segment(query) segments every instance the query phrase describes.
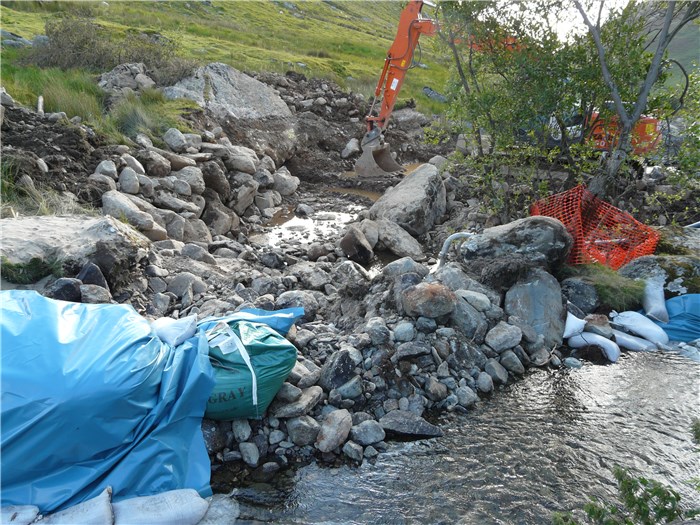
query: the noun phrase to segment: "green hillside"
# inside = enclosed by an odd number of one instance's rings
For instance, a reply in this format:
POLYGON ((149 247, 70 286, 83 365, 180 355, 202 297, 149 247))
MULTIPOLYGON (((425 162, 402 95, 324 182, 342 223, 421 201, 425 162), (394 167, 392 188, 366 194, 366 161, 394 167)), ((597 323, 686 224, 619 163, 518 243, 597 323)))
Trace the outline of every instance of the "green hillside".
MULTIPOLYGON (((64 13, 87 13, 116 37, 135 31, 160 34, 177 42, 185 56, 203 63, 222 61, 244 71, 296 71, 311 76, 330 78, 341 84, 366 94, 373 90, 381 70, 386 52, 394 38, 402 3, 394 1, 375 2, 359 1, 192 1, 186 2, 179 1, 97 2, 50 2, 4 1, 0 7, 3 29, 31 38, 43 33, 46 20, 64 13)), ((428 68, 416 68, 409 73, 402 96, 416 98, 418 104, 430 105, 430 100, 420 92, 425 85, 441 92, 447 78, 447 64, 439 64, 433 51, 435 43, 424 37, 416 57, 428 68)))

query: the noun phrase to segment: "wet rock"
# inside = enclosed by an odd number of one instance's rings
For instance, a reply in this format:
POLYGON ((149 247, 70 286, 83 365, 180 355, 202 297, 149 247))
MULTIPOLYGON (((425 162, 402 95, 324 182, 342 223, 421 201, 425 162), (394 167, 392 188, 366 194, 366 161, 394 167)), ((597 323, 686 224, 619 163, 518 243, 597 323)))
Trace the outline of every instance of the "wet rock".
POLYGON ((301 416, 287 420, 287 431, 292 442, 296 445, 301 447, 315 443, 321 428, 318 422, 313 418, 309 416, 301 416))
POLYGON ((455 393, 458 399, 459 404, 464 407, 468 408, 474 405, 478 400, 478 395, 469 386, 463 386, 456 389, 455 393))
POLYGON ((226 434, 217 422, 209 419, 202 419, 202 431, 208 454, 213 455, 223 450, 226 445, 226 434))
POLYGON ((378 199, 370 209, 370 217, 375 220, 380 219, 385 219, 396 223, 413 236, 420 236, 429 231, 432 227, 444 214, 446 210, 446 191, 442 180, 435 166, 424 164, 408 175, 398 184, 378 199))
POLYGON ((275 401, 271 407, 270 411, 274 418, 296 418, 304 415, 311 411, 316 406, 323 396, 323 389, 319 386, 311 386, 303 391, 302 396, 296 402, 285 404, 279 404, 275 401))
POLYGON ((579 360, 573 357, 568 357, 563 360, 563 365, 568 368, 574 369, 578 369, 583 367, 583 363, 579 360))
POLYGON ((363 219, 359 225, 359 228, 372 249, 375 247, 379 239, 379 230, 378 226, 376 222, 368 219, 363 219))
POLYGON ((379 240, 386 249, 400 257, 408 257, 420 261, 425 259, 421 245, 409 233, 396 223, 385 219, 381 219, 376 221, 379 231, 379 240))
POLYGON ((100 286, 92 284, 81 284, 80 289, 81 303, 93 304, 110 303, 112 299, 110 292, 106 289, 100 286))
POLYGON ((234 498, 224 494, 216 494, 211 497, 208 510, 198 525, 235 525, 240 515, 240 506, 234 498))
POLYGON ((340 409, 334 411, 327 415, 322 424, 315 443, 316 447, 322 452, 330 452, 340 446, 346 441, 352 427, 352 418, 349 412, 345 409, 340 409))
POLYGON ((565 308, 562 301, 561 289, 558 282, 553 276, 541 269, 532 269, 516 284, 508 290, 506 294, 504 310, 509 315, 515 315, 534 328, 535 332, 544 336, 544 345, 550 348, 561 345, 565 319, 565 308))
POLYGON ((386 436, 386 434, 381 424, 374 420, 366 420, 352 427, 351 432, 351 436, 352 440, 363 446, 373 445, 374 444, 384 440, 386 436))
POLYGON ((492 391, 494 387, 492 377, 488 373, 481 371, 476 379, 476 383, 477 389, 481 392, 488 393, 492 391))
POLYGON ((345 455, 352 460, 361 463, 363 459, 363 447, 356 443, 352 441, 347 441, 344 445, 342 450, 345 455))
POLYGON ((427 422, 426 420, 412 412, 401 410, 394 410, 382 417, 379 422, 382 427, 388 435, 416 439, 434 437, 441 437, 443 434, 440 428, 427 422))
POLYGON ((489 374, 495 383, 506 384, 508 380, 508 372, 497 360, 493 359, 489 359, 484 367, 484 371, 489 374))
POLYGON ((80 288, 82 284, 80 280, 72 278, 59 278, 46 288, 43 295, 52 299, 74 302, 81 302, 81 292, 80 288))
POLYGON ((340 246, 347 257, 353 261, 363 265, 367 265, 373 259, 374 255, 372 248, 370 244, 361 230, 355 226, 351 225, 346 232, 340 241, 340 246))
POLYGON ((498 353, 501 353, 505 350, 510 349, 519 344, 522 338, 522 330, 516 326, 501 321, 486 334, 485 341, 492 349, 498 353))
POLYGON ((246 442, 242 443, 239 443, 239 450, 242 456, 243 461, 249 466, 254 467, 258 465, 260 458, 260 452, 256 444, 251 442, 246 442))
POLYGON ((501 354, 500 359, 500 364, 507 370, 514 374, 521 375, 525 373, 525 369, 522 363, 515 353, 511 350, 506 350, 501 354))
POLYGON ((439 283, 421 283, 408 289, 402 294, 402 304, 406 314, 415 317, 423 316, 424 317, 437 318, 451 313, 455 308, 457 297, 450 289, 439 283))

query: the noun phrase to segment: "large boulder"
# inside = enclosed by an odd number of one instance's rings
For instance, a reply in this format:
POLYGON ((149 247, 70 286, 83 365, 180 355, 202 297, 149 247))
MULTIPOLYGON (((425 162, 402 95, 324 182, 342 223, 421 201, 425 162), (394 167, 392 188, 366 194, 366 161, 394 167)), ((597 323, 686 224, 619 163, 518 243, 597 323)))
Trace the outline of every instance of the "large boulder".
POLYGON ((180 81, 176 85, 162 89, 165 96, 172 99, 179 98, 187 98, 193 100, 207 111, 222 127, 230 139, 235 143, 245 145, 255 150, 259 155, 266 154, 272 158, 278 167, 293 155, 296 147, 296 139, 292 115, 286 104, 273 89, 229 66, 221 63, 213 63, 197 69, 193 75, 180 81))
POLYGON ((527 272, 525 276, 506 292, 504 309, 508 316, 516 316, 524 323, 534 328, 535 332, 544 336, 544 345, 550 348, 561 345, 564 327, 566 312, 559 283, 553 276, 541 269, 535 268, 527 272))
POLYGON ((669 296, 700 293, 700 256, 694 255, 666 255, 662 256, 650 255, 635 259, 619 269, 618 273, 624 277, 649 279, 655 278, 663 282, 665 293, 669 296))
POLYGON ((479 275, 480 281, 497 288, 506 289, 516 281, 518 277, 530 268, 539 267, 549 270, 556 268, 565 262, 573 244, 573 239, 561 222, 553 218, 542 216, 536 216, 517 220, 511 223, 486 229, 482 234, 474 235, 461 245, 460 253, 465 270, 469 273, 479 275))
POLYGON ((148 239, 128 225, 110 216, 99 217, 77 216, 60 217, 56 216, 39 216, 5 219, 0 220, 2 228, 2 243, 0 247, 0 254, 6 262, 18 265, 26 264, 35 258, 48 263, 59 262, 66 268, 81 268, 90 260, 98 266, 106 278, 111 288, 125 284, 129 279, 128 273, 147 253, 150 243, 148 239))
POLYGON ((398 184, 386 192, 370 209, 370 215, 372 219, 388 219, 398 224, 413 236, 419 236, 428 232, 439 219, 446 213, 446 192, 445 187, 436 167, 429 164, 424 164, 407 176, 398 184))
POLYGON ((389 251, 400 257, 409 257, 415 260, 421 261, 426 258, 419 242, 404 229, 393 221, 381 219, 376 221, 379 231, 379 240, 384 247, 389 251))

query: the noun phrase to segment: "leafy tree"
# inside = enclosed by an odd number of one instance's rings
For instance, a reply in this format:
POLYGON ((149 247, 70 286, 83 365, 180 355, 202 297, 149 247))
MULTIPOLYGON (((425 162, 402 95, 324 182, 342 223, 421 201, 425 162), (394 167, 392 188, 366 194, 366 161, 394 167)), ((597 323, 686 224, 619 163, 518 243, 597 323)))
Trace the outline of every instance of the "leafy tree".
POLYGON ((647 107, 653 87, 662 76, 663 59, 669 44, 682 28, 700 16, 700 3, 691 1, 651 2, 632 1, 622 8, 613 9, 606 24, 602 22, 602 15, 606 6, 605 0, 572 0, 581 15, 595 48, 602 78, 615 109, 615 113, 619 121, 620 135, 607 161, 606 171, 593 181, 590 188, 596 193, 605 194, 631 151, 632 129, 647 107))

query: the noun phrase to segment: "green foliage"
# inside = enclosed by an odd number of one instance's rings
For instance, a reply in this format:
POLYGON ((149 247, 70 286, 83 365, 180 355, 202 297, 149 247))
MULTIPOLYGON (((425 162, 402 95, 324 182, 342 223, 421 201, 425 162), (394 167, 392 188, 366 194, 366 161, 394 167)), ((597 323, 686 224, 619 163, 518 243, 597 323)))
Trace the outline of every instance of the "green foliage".
POLYGON ((562 268, 560 277, 578 276, 593 284, 600 300, 602 309, 624 311, 641 308, 644 291, 644 281, 624 277, 615 271, 601 264, 595 264, 568 266, 562 268))
POLYGON ((39 258, 32 258, 29 262, 21 264, 15 264, 8 261, 6 257, 2 257, 1 273, 3 278, 12 283, 21 284, 32 284, 49 275, 53 275, 60 278, 63 275, 62 264, 59 260, 51 260, 45 261, 39 258))

